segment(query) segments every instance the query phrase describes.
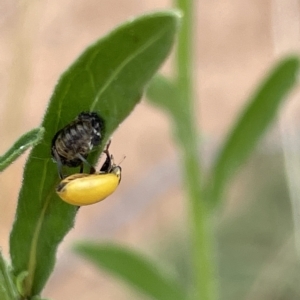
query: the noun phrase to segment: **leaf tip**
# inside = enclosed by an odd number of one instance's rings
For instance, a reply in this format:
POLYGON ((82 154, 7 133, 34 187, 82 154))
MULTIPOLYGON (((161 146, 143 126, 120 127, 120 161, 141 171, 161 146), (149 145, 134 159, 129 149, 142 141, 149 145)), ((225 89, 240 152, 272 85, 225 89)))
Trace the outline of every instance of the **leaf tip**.
POLYGON ((300 75, 299 74, 300 60, 299 55, 295 54, 291 54, 285 57, 279 62, 279 66, 282 67, 286 66, 287 67, 291 67, 294 71, 298 79, 300 75))
POLYGON ((178 19, 179 20, 183 18, 183 12, 181 10, 177 9, 171 9, 170 11, 169 9, 169 14, 178 19))

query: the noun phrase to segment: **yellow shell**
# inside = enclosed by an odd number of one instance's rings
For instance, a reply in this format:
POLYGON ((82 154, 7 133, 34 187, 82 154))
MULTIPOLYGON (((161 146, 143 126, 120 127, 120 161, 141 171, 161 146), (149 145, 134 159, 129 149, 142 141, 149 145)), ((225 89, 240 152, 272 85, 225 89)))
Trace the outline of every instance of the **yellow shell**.
POLYGON ((121 168, 115 165, 109 173, 86 174, 84 173, 74 174, 67 177, 60 182, 56 189, 57 193, 62 200, 70 204, 78 206, 90 205, 99 202, 103 200, 114 192, 118 186, 120 182, 121 176, 121 168))

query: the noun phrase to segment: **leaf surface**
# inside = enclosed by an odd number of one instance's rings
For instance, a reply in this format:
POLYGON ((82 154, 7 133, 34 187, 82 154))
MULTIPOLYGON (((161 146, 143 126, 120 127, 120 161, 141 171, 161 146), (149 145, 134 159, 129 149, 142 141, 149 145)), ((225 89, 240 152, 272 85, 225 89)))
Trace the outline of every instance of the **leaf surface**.
POLYGON ((269 126, 274 120, 280 106, 287 97, 289 93, 296 84, 299 68, 299 57, 288 57, 279 62, 266 78, 250 100, 248 105, 240 116, 235 125, 229 134, 214 164, 212 174, 208 188, 208 199, 213 206, 219 203, 227 182, 229 182, 233 175, 249 156, 258 142, 269 126))
POLYGON ((129 249, 109 244, 99 244, 86 242, 77 245, 75 248, 76 252, 78 253, 98 267, 107 270, 128 283, 138 290, 149 296, 153 299, 164 300, 180 300, 187 299, 179 284, 173 279, 171 275, 164 271, 153 262, 129 249))
POLYGON ((0 156, 0 173, 12 163, 29 148, 36 145, 42 140, 44 132, 44 128, 40 127, 41 128, 36 128, 28 132, 21 136, 7 152, 2 156, 0 156))

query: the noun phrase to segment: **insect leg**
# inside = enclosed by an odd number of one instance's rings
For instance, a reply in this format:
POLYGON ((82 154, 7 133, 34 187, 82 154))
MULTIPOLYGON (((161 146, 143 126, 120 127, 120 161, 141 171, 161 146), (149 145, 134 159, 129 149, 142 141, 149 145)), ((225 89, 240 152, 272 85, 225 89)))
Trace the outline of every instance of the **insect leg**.
POLYGON ((60 178, 61 179, 65 178, 64 177, 62 173, 62 167, 63 165, 59 156, 55 148, 53 146, 53 154, 55 158, 55 160, 57 164, 58 173, 60 178))
POLYGON ((95 168, 79 153, 77 153, 76 156, 83 162, 81 165, 80 170, 81 174, 83 171, 83 163, 84 163, 88 166, 90 167, 90 173, 92 174, 96 172, 95 168))

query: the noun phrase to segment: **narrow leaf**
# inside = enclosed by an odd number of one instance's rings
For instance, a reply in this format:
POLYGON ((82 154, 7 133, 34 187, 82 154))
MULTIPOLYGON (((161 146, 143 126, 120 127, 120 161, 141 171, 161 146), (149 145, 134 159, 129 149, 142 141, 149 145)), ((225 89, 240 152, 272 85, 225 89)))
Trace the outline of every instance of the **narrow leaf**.
POLYGON ((18 294, 15 286, 13 282, 13 279, 10 272, 9 273, 8 267, 3 257, 1 251, 0 253, 0 299, 3 300, 12 300, 16 299, 18 294))
POLYGON ((250 100, 248 105, 243 112, 232 130, 229 134, 219 155, 216 160, 208 188, 208 197, 210 204, 215 205, 219 202, 226 184, 231 178, 238 168, 248 157, 254 148, 260 138, 274 119, 280 105, 294 86, 296 82, 299 69, 299 59, 296 57, 288 57, 280 62, 271 72, 267 77, 254 95, 250 100))
POLYGON ((90 243, 82 243, 75 246, 75 251, 90 261, 98 267, 107 270, 128 283, 138 290, 146 294, 154 299, 163 300, 173 300, 188 299, 184 297, 184 293, 177 282, 168 274, 162 270, 154 263, 139 254, 127 249, 115 245, 90 243))
POLYGON ((247 166, 247 175, 237 180, 244 183, 246 177, 247 185, 241 184, 241 189, 234 200, 242 200, 234 214, 227 214, 216 228, 216 235, 218 248, 220 287, 222 299, 264 300, 269 299, 283 299, 294 300, 299 299, 300 293, 299 281, 300 267, 294 240, 295 236, 291 206, 285 180, 284 168, 282 154, 278 153, 255 153, 251 158, 251 166, 247 166))
POLYGON ((2 156, 0 156, 0 172, 4 170, 7 167, 21 155, 30 147, 32 147, 36 145, 40 142, 43 137, 44 132, 44 128, 40 127, 32 130, 28 132, 19 138, 11 148, 2 156))
POLYGON ((59 182, 56 165, 52 162, 50 152, 52 138, 58 130, 70 122, 82 111, 96 111, 104 119, 105 125, 104 140, 102 144, 88 161, 95 162, 106 142, 117 127, 130 113, 141 98, 145 86, 158 69, 169 53, 173 44, 179 21, 179 13, 171 11, 166 11, 143 16, 125 23, 112 32, 89 47, 61 77, 55 89, 42 124, 46 131, 43 142, 34 148, 25 167, 23 185, 20 193, 15 222, 10 237, 10 252, 15 276, 24 271, 29 271, 24 283, 25 295, 32 296, 40 293, 54 267, 56 250, 59 244, 67 233, 73 227, 77 208, 65 203, 58 198, 55 192, 55 187, 59 182))
POLYGON ((191 130, 189 126, 189 120, 191 117, 187 109, 184 101, 180 101, 179 96, 178 88, 172 81, 161 75, 156 75, 151 81, 148 87, 146 92, 147 98, 149 102, 161 108, 167 112, 170 116, 173 123, 173 128, 175 135, 178 139, 179 142, 184 144, 189 152, 190 153, 191 148, 191 144, 185 144, 190 141, 191 135, 191 130))
POLYGON ((168 112, 176 119, 177 116, 180 116, 181 112, 180 101, 178 101, 178 95, 176 86, 172 82, 162 75, 158 74, 151 80, 146 92, 147 97, 150 102, 162 108, 168 112))

